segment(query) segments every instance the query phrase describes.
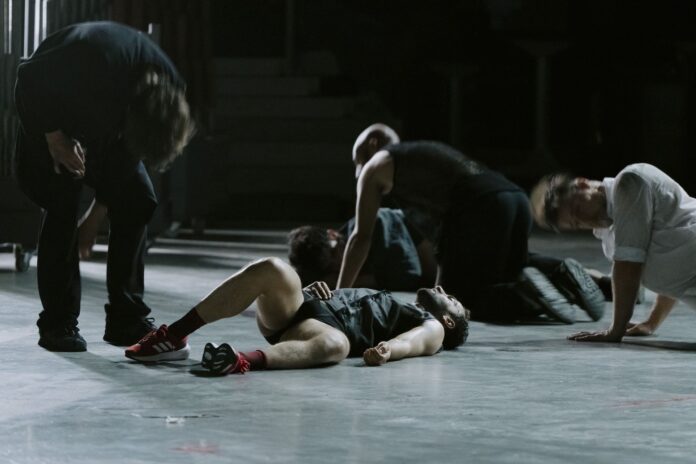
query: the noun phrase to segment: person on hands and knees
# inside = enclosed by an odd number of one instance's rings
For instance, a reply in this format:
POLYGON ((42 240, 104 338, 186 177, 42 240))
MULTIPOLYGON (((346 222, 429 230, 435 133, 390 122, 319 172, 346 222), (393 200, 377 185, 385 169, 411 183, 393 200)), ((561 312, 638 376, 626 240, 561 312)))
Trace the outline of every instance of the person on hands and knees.
POLYGON ((437 284, 444 286, 472 312, 472 319, 511 322, 549 316, 555 320, 570 324, 575 321, 575 309, 578 305, 594 320, 601 318, 604 310, 604 295, 579 263, 573 259, 560 260, 528 253, 528 240, 533 221, 526 192, 499 173, 489 169, 450 146, 436 141, 403 141, 391 127, 377 122, 361 132, 354 143, 352 155, 357 183, 357 196, 354 228, 346 240, 336 288, 354 287, 370 255, 374 234, 382 234, 378 223, 380 206, 387 195, 402 211, 406 219, 436 250, 432 267, 437 270, 437 284))
POLYGON ((241 352, 226 343, 219 345, 208 343, 205 347, 199 373, 222 375, 262 369, 296 369, 337 363, 348 357, 362 356, 366 364, 374 366, 408 357, 433 355, 441 349, 453 349, 464 343, 468 335, 468 311, 454 298, 446 294, 441 287, 419 289, 415 303, 402 302, 388 292, 365 289, 344 289, 332 291, 325 282, 316 282, 304 288, 296 271, 288 264, 277 258, 265 258, 248 265, 221 284, 184 316, 169 326, 163 325, 126 350, 125 357, 142 362, 186 359, 189 355, 188 336, 206 324, 238 315, 255 302, 258 328, 271 346, 260 350, 241 352))
POLYGON ((555 231, 572 230, 593 230, 595 236, 601 240, 604 253, 612 262, 613 304, 614 308, 613 323, 607 330, 595 332, 580 332, 569 336, 571 340, 583 341, 620 342, 625 335, 650 335, 656 330, 679 300, 696 309, 696 213, 696 199, 689 196, 683 188, 666 174, 654 166, 642 163, 627 166, 614 178, 594 180, 562 174, 555 174, 544 177, 533 189, 531 199, 534 217, 539 225, 555 231), (649 316, 643 322, 630 322, 641 283, 657 295, 649 316))

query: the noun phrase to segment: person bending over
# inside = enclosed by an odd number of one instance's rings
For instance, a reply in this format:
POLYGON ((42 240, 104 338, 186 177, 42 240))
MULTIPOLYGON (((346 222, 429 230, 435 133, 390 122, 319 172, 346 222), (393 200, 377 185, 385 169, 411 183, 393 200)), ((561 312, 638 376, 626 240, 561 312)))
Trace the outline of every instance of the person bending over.
POLYGON ((94 188, 98 202, 108 209, 110 228, 106 278, 108 294, 104 340, 114 345, 129 346, 154 328, 149 315, 150 309, 144 301, 144 260, 146 227, 157 205, 157 199, 145 165, 157 169, 163 168, 181 153, 193 134, 194 126, 185 97, 185 84, 170 60, 159 47, 144 34, 134 29, 112 22, 91 22, 71 25, 47 37, 30 57, 18 66, 15 90, 15 101, 20 121, 15 160, 18 183, 25 194, 45 211, 39 239, 37 281, 43 311, 38 315, 39 345, 50 351, 85 351, 87 346, 78 329, 81 299, 77 223, 78 206, 83 183, 94 188))
POLYGON ((594 180, 562 174, 553 174, 545 177, 534 187, 531 197, 535 220, 542 226, 558 232, 566 230, 593 230, 595 236, 601 240, 604 254, 613 262, 612 272, 614 316, 612 325, 606 330, 595 332, 581 332, 571 335, 570 339, 580 341, 620 342, 624 335, 648 335, 653 333, 667 316, 679 299, 696 308, 696 199, 689 196, 683 188, 666 174, 654 166, 642 163, 627 166, 614 178, 594 180), (658 294, 647 320, 638 323, 630 321, 641 282, 647 288, 658 294))
POLYGON ((282 369, 305 368, 339 362, 349 356, 363 356, 367 365, 377 365, 408 357, 433 355, 441 349, 453 349, 464 343, 468 335, 468 312, 454 297, 447 295, 441 287, 418 290, 415 303, 401 302, 389 292, 366 289, 343 289, 332 292, 325 282, 317 282, 303 289, 298 275, 290 265, 277 258, 266 258, 248 265, 221 284, 184 316, 169 326, 163 325, 126 350, 124 356, 140 362, 187 359, 189 353, 188 336, 203 325, 240 314, 253 303, 257 303, 257 321, 260 332, 272 346, 259 350, 241 353, 227 344, 217 346, 211 343, 205 346, 201 367, 206 373, 222 375, 260 369, 282 369))

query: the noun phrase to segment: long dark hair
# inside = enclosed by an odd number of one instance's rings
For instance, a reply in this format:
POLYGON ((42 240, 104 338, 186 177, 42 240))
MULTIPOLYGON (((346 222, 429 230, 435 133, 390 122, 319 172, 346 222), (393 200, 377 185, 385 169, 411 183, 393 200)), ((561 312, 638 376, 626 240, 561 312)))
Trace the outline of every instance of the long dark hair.
POLYGON ((124 144, 131 155, 144 160, 147 165, 157 170, 164 170, 177 157, 181 154, 195 132, 195 125, 191 117, 189 106, 185 97, 185 89, 177 85, 166 75, 153 68, 147 68, 136 84, 135 91, 126 114, 124 132, 124 144))

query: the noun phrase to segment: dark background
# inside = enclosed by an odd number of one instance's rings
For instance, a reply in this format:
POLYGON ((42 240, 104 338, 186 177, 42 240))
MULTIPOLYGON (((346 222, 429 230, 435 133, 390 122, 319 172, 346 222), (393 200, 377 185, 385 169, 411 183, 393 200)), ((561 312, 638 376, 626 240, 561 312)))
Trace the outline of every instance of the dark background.
POLYGON ((350 161, 352 142, 362 127, 377 120, 393 124, 404 139, 434 139, 448 142, 528 188, 548 170, 566 170, 595 179, 613 175, 630 162, 651 162, 666 171, 691 192, 696 192, 694 169, 694 80, 696 65, 696 3, 688 1, 623 1, 455 0, 415 1, 379 0, 141 0, 90 1, 102 5, 102 15, 145 30, 148 23, 161 24, 164 47, 190 81, 192 102, 203 130, 186 155, 164 179, 163 209, 170 219, 214 225, 296 224, 303 222, 341 222, 353 214, 354 183, 350 161), (284 84, 294 79, 309 79, 317 85, 303 95, 286 95, 272 87, 266 96, 254 86, 270 77, 284 84))
MULTIPOLYGON (((625 165, 636 162, 653 162, 681 182, 690 191, 696 190, 691 159, 694 142, 694 85, 696 5, 686 1, 633 2, 627 1, 555 1, 495 0, 408 1, 302 0, 295 2, 295 39, 298 50, 327 50, 336 56, 344 82, 340 90, 369 93, 382 101, 399 123, 403 139, 434 139, 447 141, 504 173, 527 188, 548 169, 560 169, 595 178, 614 175, 625 165), (537 57, 522 45, 531 41, 538 47, 557 48, 546 57, 546 138, 541 150, 536 139, 537 57), (449 125, 452 105, 460 112, 456 135, 449 125), (458 79, 459 97, 452 98, 451 77, 458 79)), ((215 56, 276 56, 283 53, 285 1, 219 1, 213 3, 213 45, 215 56)))

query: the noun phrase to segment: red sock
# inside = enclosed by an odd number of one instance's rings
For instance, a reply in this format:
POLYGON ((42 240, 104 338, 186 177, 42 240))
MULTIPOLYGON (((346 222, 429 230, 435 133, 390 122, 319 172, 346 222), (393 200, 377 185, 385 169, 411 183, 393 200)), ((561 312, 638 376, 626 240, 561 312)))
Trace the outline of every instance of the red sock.
POLYGON ((206 324, 199 315, 195 307, 181 318, 170 325, 168 329, 169 333, 180 339, 182 339, 197 330, 201 327, 206 324))
POLYGON ((262 370, 266 369, 267 365, 266 357, 264 352, 260 350, 249 352, 239 352, 240 356, 246 359, 249 363, 250 370, 262 370))

